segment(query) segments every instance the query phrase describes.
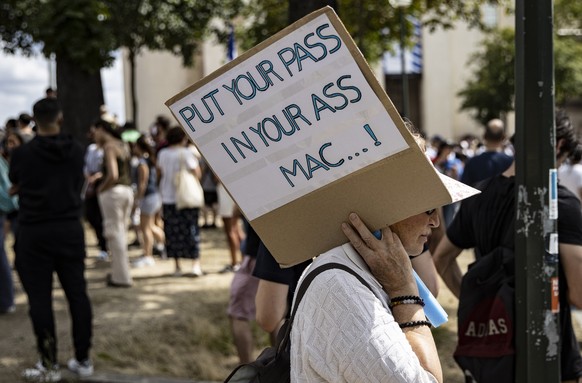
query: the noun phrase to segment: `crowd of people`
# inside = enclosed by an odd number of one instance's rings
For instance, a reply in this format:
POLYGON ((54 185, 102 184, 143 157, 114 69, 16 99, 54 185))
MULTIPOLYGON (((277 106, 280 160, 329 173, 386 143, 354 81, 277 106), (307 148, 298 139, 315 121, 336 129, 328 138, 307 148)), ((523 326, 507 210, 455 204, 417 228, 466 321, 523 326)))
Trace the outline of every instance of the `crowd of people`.
MULTIPOLYGON (((463 249, 475 249, 476 262, 490 255, 499 246, 513 250, 516 227, 516 208, 515 163, 513 160, 508 167, 483 179, 477 186, 483 192, 463 203, 434 251, 434 261, 443 280, 447 286, 456 297, 461 297, 463 274, 456 259, 463 249)), ((580 277, 582 273, 582 214, 579 196, 558 183, 558 223, 559 293, 560 373, 562 382, 578 382, 582 380, 582 359, 573 328, 571 312, 571 306, 582 307, 582 283, 580 277)), ((556 166, 560 168, 565 161, 573 161, 579 142, 574 128, 568 116, 562 111, 557 111, 556 116, 556 166)), ((468 377, 478 382, 514 382, 514 360, 504 365, 505 374, 499 374, 491 360, 482 365, 483 371, 468 377)), ((503 353, 496 356, 501 358, 503 353)))
POLYGON ((99 249, 97 260, 107 264, 110 269, 104 282, 109 288, 129 288, 133 286, 132 269, 156 265, 156 257, 174 259, 176 277, 184 275, 199 277, 204 276, 200 261, 200 212, 213 223, 202 227, 215 228, 217 219, 233 224, 224 226, 231 251, 231 261, 220 272, 232 272, 240 268, 240 240, 232 241, 235 226, 242 232, 237 208, 228 194, 218 196, 219 183, 180 127, 171 126, 170 118, 159 115, 146 132, 140 132, 130 121, 120 127, 103 106, 100 115, 87 129, 89 142, 86 148, 60 129, 63 117, 57 98, 48 96, 33 104, 33 116, 23 112, 17 119, 8 119, 2 132, 2 153, 0 160, 0 315, 15 312, 13 266, 27 295, 39 358, 38 363, 23 372, 23 377, 32 381, 59 381, 61 376, 57 355, 55 327, 52 309, 52 273, 57 274, 70 307, 75 355, 67 364, 68 368, 82 377, 93 374, 93 365, 89 355, 92 333, 92 311, 85 278, 86 247, 83 218, 94 231, 99 249), (183 167, 193 174, 198 182, 205 180, 205 203, 201 206, 176 208, 175 176, 183 167), (14 264, 10 264, 5 247, 5 226, 14 236, 14 264), (130 262, 128 250, 133 244, 141 247, 142 255, 130 262), (128 243, 128 234, 135 229, 135 243, 128 243), (184 270, 184 259, 191 261, 184 270))
MULTIPOLYGON (((132 268, 155 266, 157 257, 173 259, 175 275, 203 276, 200 246, 200 230, 215 227, 220 216, 231 261, 219 272, 234 272, 227 312, 240 362, 245 364, 253 359, 254 346, 251 322, 255 321, 274 339, 293 304, 295 291, 313 266, 333 262, 351 267, 373 288, 369 288, 342 270, 329 271, 315 280, 298 307, 291 342, 291 380, 295 382, 356 382, 379 381, 402 382, 442 382, 442 373, 437 350, 411 270, 416 270, 435 297, 439 291, 438 274, 458 298, 463 275, 455 259, 463 249, 477 248, 477 258, 499 244, 502 233, 514 228, 514 207, 506 208, 514 197, 514 151, 501 119, 490 120, 481 137, 465 136, 456 143, 436 136, 425 142, 419 134, 413 134, 437 171, 482 191, 480 195, 415 215, 382 229, 379 239, 372 234, 355 211, 341 227, 349 243, 291 268, 282 269, 181 128, 173 126, 169 118, 159 115, 146 132, 129 122, 120 127, 105 109, 88 129, 89 146, 83 148, 59 128, 63 117, 56 98, 48 96, 33 105, 33 117, 25 113, 7 121, 3 132, 0 175, 0 313, 9 314, 15 310, 12 271, 4 248, 5 226, 14 234, 15 269, 26 293, 40 360, 22 375, 32 381, 60 381, 51 293, 53 273, 57 274, 69 304, 75 353, 66 366, 83 378, 94 373, 90 354, 92 331, 92 310, 84 275, 86 254, 82 215, 94 230, 99 248, 99 260, 111 264, 105 284, 112 288, 132 288, 132 268), (175 175, 184 168, 195 176, 204 192, 204 202, 201 206, 177 208, 175 175), (128 235, 134 229, 143 255, 130 262, 128 235)), ((574 128, 565 114, 557 112, 557 161, 561 185, 559 196, 560 298, 562 381, 582 382, 582 359, 572 327, 570 305, 582 306, 582 212, 579 201, 582 194, 582 151, 574 128)), ((467 382, 488 382, 467 375, 467 382)))
MULTIPOLYGON (((195 147, 188 139, 181 128, 172 125, 169 118, 160 114, 145 133, 140 133, 130 121, 120 127, 110 118, 100 118, 90 127, 89 137, 92 142, 87 149, 85 160, 86 187, 85 192, 85 212, 87 220, 93 227, 101 249, 99 257, 104 261, 111 260, 112 270, 107 282, 109 287, 128 287, 132 286, 131 269, 156 265, 156 256, 173 259, 175 264, 174 275, 190 275, 198 277, 204 275, 200 262, 200 230, 204 228, 216 228, 215 219, 221 218, 229 240, 231 216, 236 209, 230 196, 226 193, 219 196, 220 184, 195 147), (176 204, 176 193, 175 176, 182 168, 186 168, 205 189, 204 194, 204 204, 198 207, 178 208, 176 204), (128 247, 140 245, 143 253, 139 258, 130 262, 127 253, 128 247), (135 229, 135 242, 128 243, 127 234, 135 229), (183 268, 183 259, 191 260, 187 270, 183 268), (212 224, 199 224, 204 216, 204 221, 212 219, 212 224)), ((240 240, 231 246, 232 264, 225 265, 223 272, 236 270, 240 261, 240 240)))

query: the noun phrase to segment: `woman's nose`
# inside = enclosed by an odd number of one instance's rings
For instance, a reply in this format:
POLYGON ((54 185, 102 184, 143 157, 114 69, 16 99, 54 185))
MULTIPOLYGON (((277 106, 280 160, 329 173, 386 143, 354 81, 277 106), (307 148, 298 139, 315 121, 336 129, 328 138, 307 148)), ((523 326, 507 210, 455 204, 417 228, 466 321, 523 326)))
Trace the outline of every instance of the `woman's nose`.
POLYGON ((439 226, 440 224, 440 218, 437 210, 435 213, 430 215, 429 218, 429 225, 433 228, 435 228, 439 226))

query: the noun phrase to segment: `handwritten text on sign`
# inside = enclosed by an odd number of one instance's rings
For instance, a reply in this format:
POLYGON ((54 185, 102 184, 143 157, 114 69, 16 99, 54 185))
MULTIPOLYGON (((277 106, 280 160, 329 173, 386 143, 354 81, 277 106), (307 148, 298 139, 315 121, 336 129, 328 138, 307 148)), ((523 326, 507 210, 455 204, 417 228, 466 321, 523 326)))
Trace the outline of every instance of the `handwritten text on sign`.
POLYGON ((383 106, 367 82, 355 60, 325 14, 305 24, 231 68, 172 104, 170 108, 250 220, 254 219, 321 187, 377 161, 405 149, 407 145, 383 106))

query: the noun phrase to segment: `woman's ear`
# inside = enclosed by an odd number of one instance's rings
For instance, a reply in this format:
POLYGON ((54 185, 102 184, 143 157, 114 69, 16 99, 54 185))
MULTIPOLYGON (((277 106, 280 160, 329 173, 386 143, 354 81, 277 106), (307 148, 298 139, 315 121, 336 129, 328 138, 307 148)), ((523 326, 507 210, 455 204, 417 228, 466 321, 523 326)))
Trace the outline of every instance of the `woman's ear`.
POLYGON ((562 151, 562 148, 566 140, 562 138, 557 141, 556 146, 556 151, 555 156, 556 154, 556 168, 559 168, 561 165, 566 159, 569 153, 565 152, 562 151))
POLYGON ((565 140, 563 137, 556 142, 556 153, 560 153, 560 151, 563 145, 564 145, 565 140))

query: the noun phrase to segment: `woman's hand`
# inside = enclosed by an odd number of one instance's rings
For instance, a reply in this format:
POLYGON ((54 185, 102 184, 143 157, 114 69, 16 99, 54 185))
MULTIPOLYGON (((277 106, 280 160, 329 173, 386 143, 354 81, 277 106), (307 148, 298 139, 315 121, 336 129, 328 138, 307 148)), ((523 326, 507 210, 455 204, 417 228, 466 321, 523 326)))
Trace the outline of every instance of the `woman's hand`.
POLYGON ((370 231, 356 213, 350 213, 349 218, 350 224, 344 222, 342 225, 342 230, 353 246, 366 263, 374 276, 390 296, 411 295, 418 295, 418 290, 413 276, 411 262, 398 236, 388 227, 382 228, 382 235, 381 239, 377 239, 370 231))

